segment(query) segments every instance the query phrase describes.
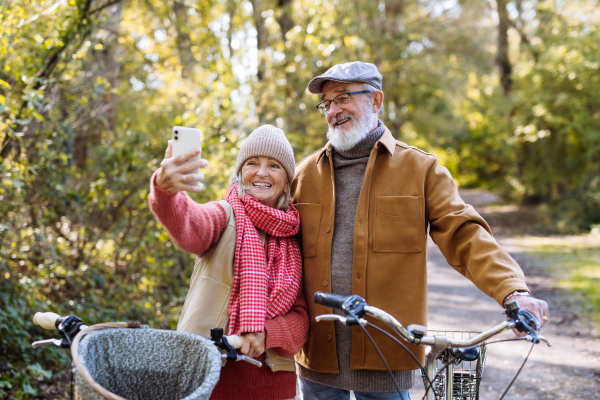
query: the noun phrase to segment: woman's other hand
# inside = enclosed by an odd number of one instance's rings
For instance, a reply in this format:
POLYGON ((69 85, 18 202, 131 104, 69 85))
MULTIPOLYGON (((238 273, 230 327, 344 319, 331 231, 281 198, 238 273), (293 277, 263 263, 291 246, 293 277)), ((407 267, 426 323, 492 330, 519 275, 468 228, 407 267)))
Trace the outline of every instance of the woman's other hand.
POLYGON ((262 354, 265 350, 266 340, 266 331, 261 332, 247 333, 243 334, 243 342, 242 346, 240 350, 242 354, 252 358, 257 357, 262 354))
POLYGON ((203 159, 197 161, 186 163, 185 161, 192 157, 196 156, 201 153, 199 148, 174 158, 172 156, 172 143, 169 139, 165 157, 161 163, 161 168, 156 177, 156 185, 163 190, 172 193, 176 193, 182 191, 195 192, 199 192, 203 190, 204 186, 201 182, 205 176, 201 173, 196 174, 191 172, 198 168, 202 168, 208 166, 208 161, 203 159), (197 181, 197 184, 190 183, 197 181))

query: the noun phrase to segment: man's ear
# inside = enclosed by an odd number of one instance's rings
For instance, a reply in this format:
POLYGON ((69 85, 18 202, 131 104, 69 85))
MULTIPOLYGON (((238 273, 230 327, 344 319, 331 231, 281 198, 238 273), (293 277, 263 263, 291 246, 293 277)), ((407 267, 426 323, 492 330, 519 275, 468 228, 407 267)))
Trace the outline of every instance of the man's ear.
POLYGON ((373 93, 373 111, 376 112, 382 107, 383 103, 384 96, 383 92, 379 91, 377 91, 373 93))

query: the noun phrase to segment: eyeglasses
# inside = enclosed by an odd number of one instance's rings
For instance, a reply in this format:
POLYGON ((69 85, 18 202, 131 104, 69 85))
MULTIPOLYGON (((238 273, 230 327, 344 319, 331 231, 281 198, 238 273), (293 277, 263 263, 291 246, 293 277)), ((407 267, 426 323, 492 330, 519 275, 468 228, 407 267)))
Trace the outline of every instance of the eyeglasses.
POLYGON ((352 95, 362 94, 367 93, 375 93, 372 91, 358 91, 354 92, 344 93, 335 97, 330 101, 323 101, 315 107, 320 111, 321 114, 325 114, 330 109, 330 105, 333 101, 337 106, 342 105, 348 103, 350 100, 352 95))

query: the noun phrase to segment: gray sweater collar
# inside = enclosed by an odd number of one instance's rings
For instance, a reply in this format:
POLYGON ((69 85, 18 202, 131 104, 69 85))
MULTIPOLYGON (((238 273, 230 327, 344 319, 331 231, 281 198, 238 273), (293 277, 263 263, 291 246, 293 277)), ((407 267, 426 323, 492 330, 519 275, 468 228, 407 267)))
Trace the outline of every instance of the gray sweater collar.
POLYGON ((335 152, 346 158, 358 158, 368 156, 379 139, 380 139, 384 132, 385 127, 380 119, 379 119, 377 128, 368 133, 365 138, 364 138, 352 148, 347 150, 341 150, 334 148, 335 152))

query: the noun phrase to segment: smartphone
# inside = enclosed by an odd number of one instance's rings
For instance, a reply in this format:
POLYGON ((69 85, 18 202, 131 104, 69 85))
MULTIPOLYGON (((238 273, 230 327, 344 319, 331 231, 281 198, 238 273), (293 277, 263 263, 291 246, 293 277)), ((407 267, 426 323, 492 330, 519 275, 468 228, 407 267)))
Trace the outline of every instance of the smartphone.
MULTIPOLYGON (((194 149, 199 148, 201 149, 202 137, 202 133, 200 129, 178 126, 172 128, 172 156, 176 157, 180 155, 188 153, 194 149)), ((186 162, 193 162, 200 159, 200 154, 185 161, 186 162)), ((189 180, 185 182, 191 185, 198 185, 198 181, 191 181, 189 180)), ((189 172, 189 174, 198 174, 200 170, 199 168, 189 172)))

